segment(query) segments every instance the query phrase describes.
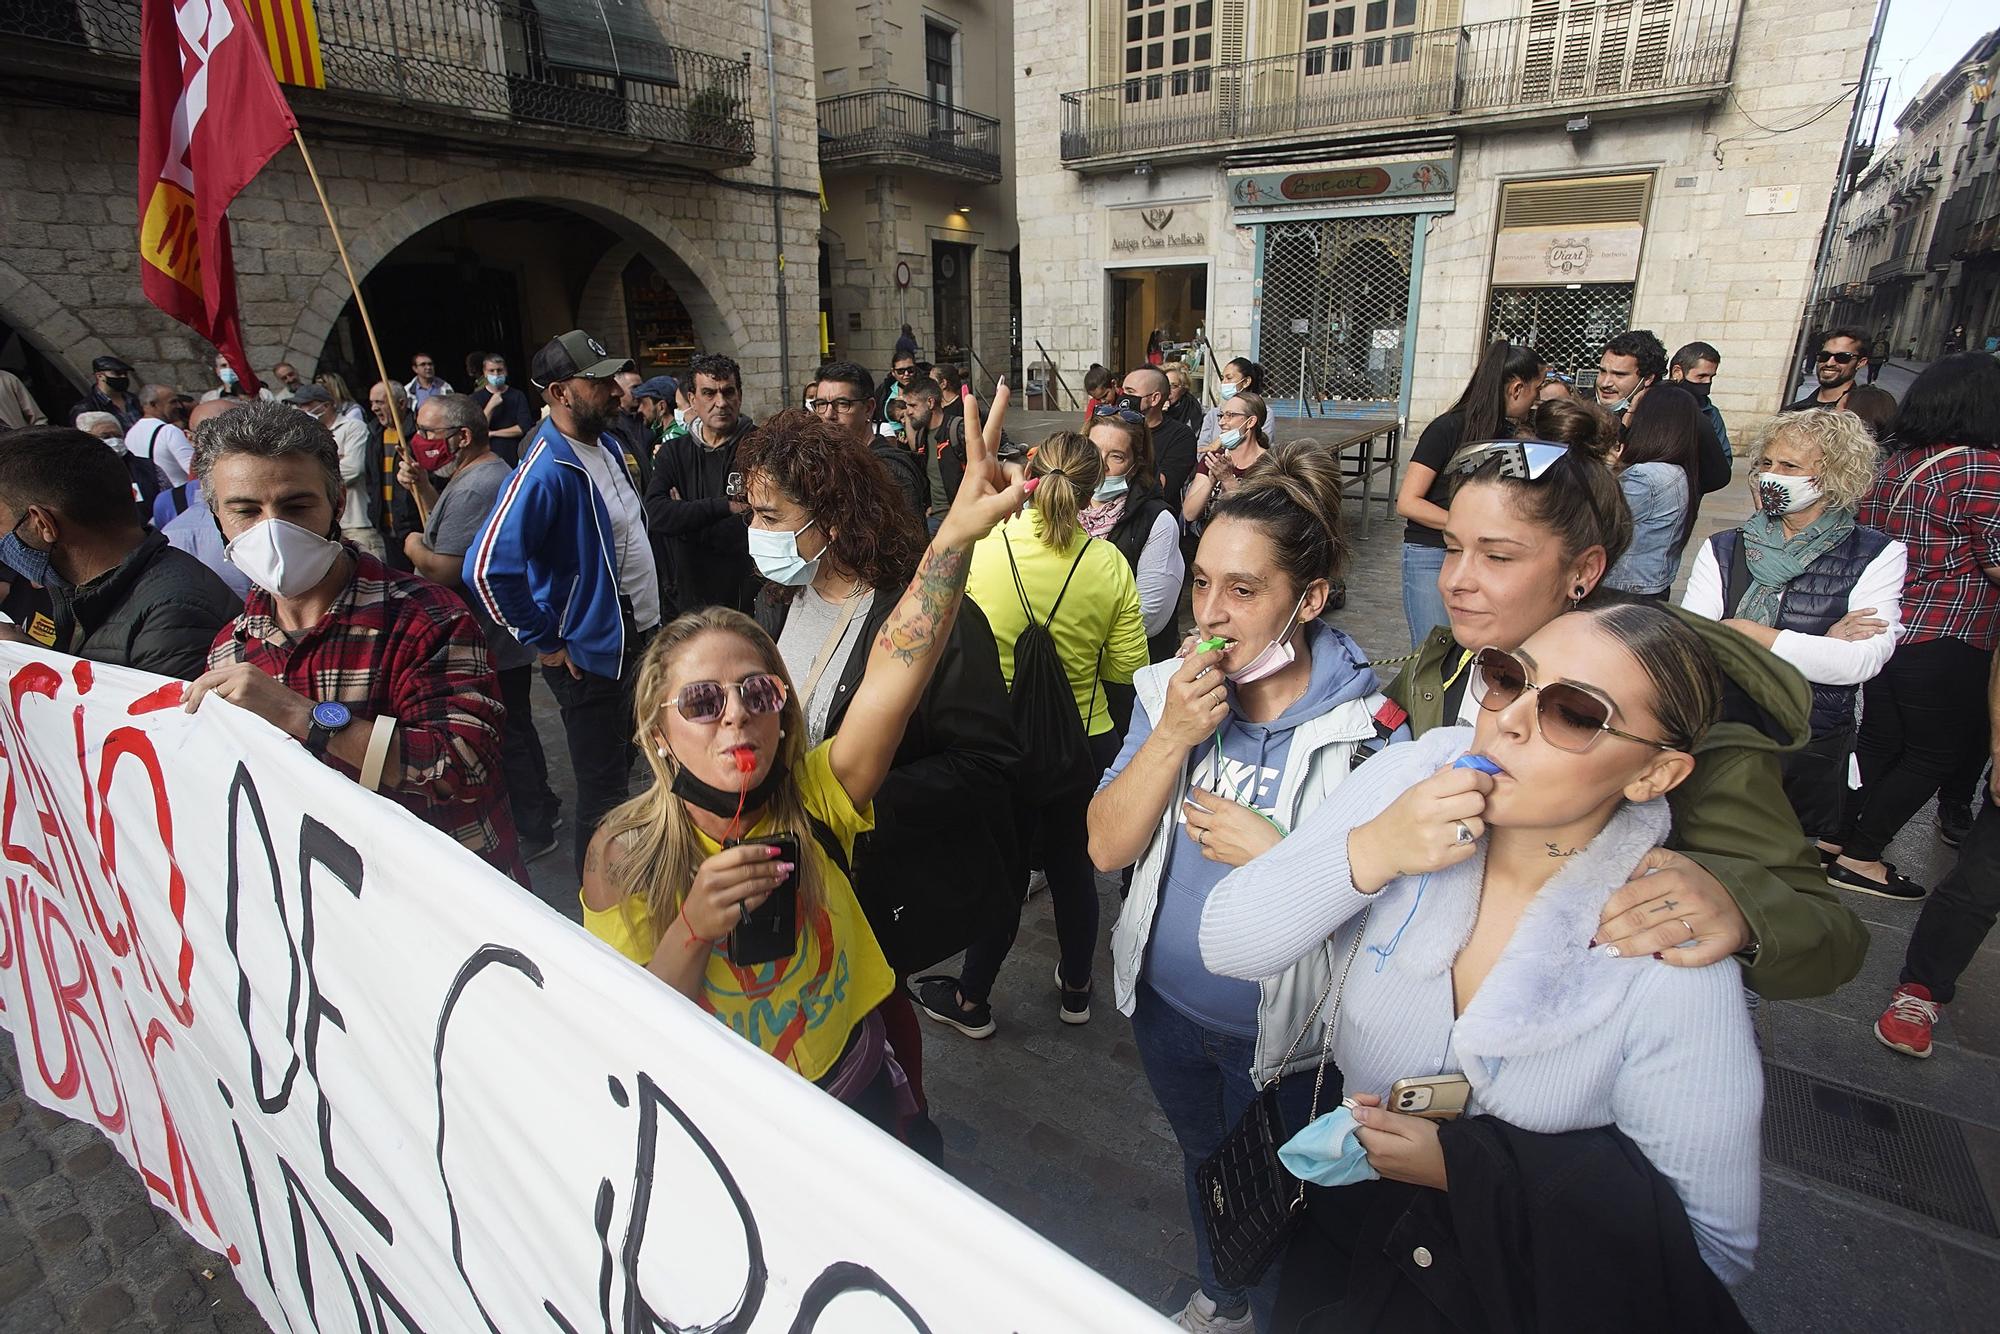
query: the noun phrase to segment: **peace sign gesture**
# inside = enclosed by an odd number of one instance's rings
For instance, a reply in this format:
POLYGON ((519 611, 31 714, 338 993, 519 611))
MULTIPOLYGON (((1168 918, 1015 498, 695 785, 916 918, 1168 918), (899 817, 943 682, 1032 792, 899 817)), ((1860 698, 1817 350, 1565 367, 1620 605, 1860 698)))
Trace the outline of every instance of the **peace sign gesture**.
POLYGON ((991 407, 982 417, 977 400, 968 386, 961 391, 965 415, 965 444, 967 459, 959 489, 934 541, 936 549, 967 547, 1021 507, 1032 486, 1025 482, 1010 482, 998 458, 1003 422, 1012 391, 1003 378, 996 387, 991 407))

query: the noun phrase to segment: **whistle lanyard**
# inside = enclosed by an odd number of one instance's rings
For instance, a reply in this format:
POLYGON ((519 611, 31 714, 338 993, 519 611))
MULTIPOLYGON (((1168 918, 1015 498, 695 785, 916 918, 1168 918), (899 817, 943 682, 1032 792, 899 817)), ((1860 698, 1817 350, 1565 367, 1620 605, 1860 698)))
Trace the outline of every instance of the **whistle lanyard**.
POLYGON ((1443 679, 1441 690, 1449 690, 1453 684, 1472 662, 1475 656, 1475 652, 1471 650, 1462 650, 1462 657, 1457 667, 1443 679))
POLYGON ((1217 794, 1236 802, 1272 826, 1283 837, 1288 836, 1288 830, 1274 818, 1251 803, 1231 797, 1221 791, 1220 764, 1222 757, 1222 734, 1227 719, 1217 725, 1212 742, 1211 767, 1211 781, 1217 794))

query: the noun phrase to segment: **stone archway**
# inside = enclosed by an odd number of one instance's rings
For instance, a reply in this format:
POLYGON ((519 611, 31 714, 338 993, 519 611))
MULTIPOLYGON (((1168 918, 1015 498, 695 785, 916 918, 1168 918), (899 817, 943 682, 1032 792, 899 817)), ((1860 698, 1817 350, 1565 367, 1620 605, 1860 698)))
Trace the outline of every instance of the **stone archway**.
MULTIPOLYGON (((573 211, 607 227, 684 290, 683 301, 705 346, 740 356, 750 339, 739 312, 717 298, 731 289, 709 259, 688 238, 676 222, 639 195, 616 188, 612 181, 577 175, 530 173, 511 169, 459 178, 420 194, 345 240, 357 274, 362 280, 404 242, 432 225, 479 206, 514 201, 541 203, 573 211)), ((315 361, 352 294, 337 259, 327 268, 293 326, 285 352, 296 360, 315 361)))
POLYGON ((97 356, 113 348, 72 309, 65 306, 41 286, 0 257, 0 318, 59 370, 79 393, 91 385, 90 362, 97 356))

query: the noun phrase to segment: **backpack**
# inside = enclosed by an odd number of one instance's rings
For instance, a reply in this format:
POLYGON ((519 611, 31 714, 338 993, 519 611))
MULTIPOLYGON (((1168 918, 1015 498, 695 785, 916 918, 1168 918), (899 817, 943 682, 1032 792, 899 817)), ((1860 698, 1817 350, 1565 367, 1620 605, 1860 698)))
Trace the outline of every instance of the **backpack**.
MULTIPOLYGON (((1022 774, 1031 777, 1029 802, 1040 807, 1081 795, 1097 776, 1090 752, 1084 721, 1077 710, 1067 674, 1049 628, 1089 545, 1083 541, 1047 618, 1038 621, 1027 595, 1004 528, 1003 544, 1027 624, 1013 643, 1014 673, 1010 691, 1011 716, 1022 754, 1022 774)), ((1094 712, 1096 685, 1094 680, 1090 708, 1094 712)))

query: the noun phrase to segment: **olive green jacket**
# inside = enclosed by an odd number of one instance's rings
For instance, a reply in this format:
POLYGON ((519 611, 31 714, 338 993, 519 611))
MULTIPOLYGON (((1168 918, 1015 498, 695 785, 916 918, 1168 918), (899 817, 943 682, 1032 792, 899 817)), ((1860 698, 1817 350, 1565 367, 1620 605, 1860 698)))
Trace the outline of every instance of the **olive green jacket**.
MULTIPOLYGON (((1810 688, 1796 670, 1733 629, 1677 608, 1669 608, 1701 636, 1723 672, 1763 715, 1764 727, 1736 720, 1717 723, 1697 746, 1695 772, 1668 796, 1674 824, 1667 845, 1699 862, 1728 889, 1751 928, 1757 952, 1744 965, 1746 983, 1763 997, 1789 999, 1828 995, 1856 974, 1867 953, 1868 932, 1828 883, 1816 851, 1803 833, 1782 788, 1781 755, 1802 746, 1809 737, 1810 688)), ((1435 629, 1386 693, 1407 711, 1413 736, 1445 723, 1443 673, 1455 647, 1449 628, 1435 629)))

